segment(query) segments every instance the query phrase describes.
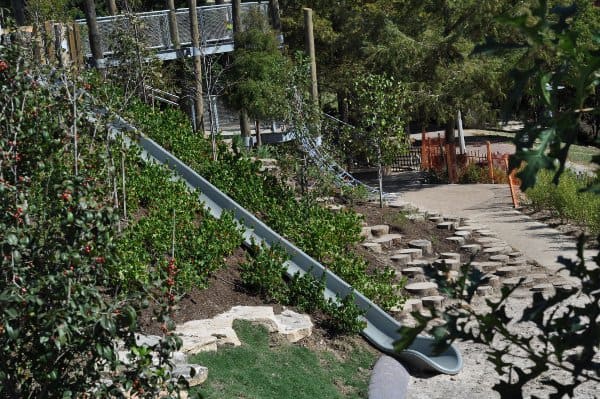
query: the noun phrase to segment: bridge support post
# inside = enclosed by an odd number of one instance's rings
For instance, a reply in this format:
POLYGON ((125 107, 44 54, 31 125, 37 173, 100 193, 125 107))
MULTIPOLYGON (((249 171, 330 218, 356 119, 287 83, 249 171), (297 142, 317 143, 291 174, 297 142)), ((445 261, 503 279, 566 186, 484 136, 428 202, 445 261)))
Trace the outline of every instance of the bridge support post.
POLYGON ((203 119, 204 113, 204 108, 202 82, 202 67, 200 37, 198 24, 197 5, 196 0, 188 0, 190 22, 191 28, 194 71, 194 104, 195 124, 196 131, 204 132, 204 123, 203 119))
POLYGON ((85 0, 84 5, 86 18, 89 34, 90 46, 95 67, 100 70, 104 70, 105 69, 103 53, 101 39, 98 28, 96 16, 95 4, 95 0, 85 0))
POLYGON ((169 11, 169 21, 170 37, 172 45, 175 50, 180 50, 181 47, 180 42, 178 27, 177 18, 176 19, 174 0, 167 0, 167 7, 169 11))
POLYGON ((311 82, 311 96, 314 104, 318 107, 319 102, 318 91, 316 57, 314 41, 313 21, 312 14, 312 9, 308 8, 303 9, 304 14, 305 34, 306 48, 307 54, 310 60, 311 82))
POLYGON ((116 4, 116 0, 108 0, 109 15, 114 16, 118 14, 118 12, 116 4))
MULTIPOLYGON (((232 17, 233 21, 234 43, 234 47, 237 47, 238 43, 236 42, 238 41, 237 36, 243 29, 241 18, 241 0, 232 0, 232 17)), ((240 129, 243 140, 246 147, 251 147, 250 128, 250 124, 248 118, 247 110, 243 107, 240 111, 240 129)))

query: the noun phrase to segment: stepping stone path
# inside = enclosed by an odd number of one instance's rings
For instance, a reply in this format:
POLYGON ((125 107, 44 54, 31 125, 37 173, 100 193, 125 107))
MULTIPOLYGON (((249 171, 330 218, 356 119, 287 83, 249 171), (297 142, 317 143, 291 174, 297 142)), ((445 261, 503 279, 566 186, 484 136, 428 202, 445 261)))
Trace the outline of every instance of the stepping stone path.
POLYGON ((487 261, 483 261, 485 262, 473 262, 472 261, 471 266, 485 273, 492 273, 503 266, 501 262, 487 261))
POLYGON ((432 244, 431 241, 423 239, 419 239, 421 240, 413 240, 408 243, 409 247, 414 248, 421 249, 424 255, 425 254, 432 254, 433 250, 432 244))
POLYGON ((402 239, 402 235, 398 234, 386 234, 376 238, 372 239, 371 242, 377 243, 382 245, 383 247, 390 248, 397 244, 400 244, 402 239))
POLYGON ((542 284, 534 285, 531 289, 532 292, 551 292, 554 288, 555 287, 551 284, 546 283, 542 284))
POLYGON ((494 289, 492 286, 488 285, 483 285, 478 287, 477 287, 476 291, 477 295, 482 296, 489 296, 493 294, 494 290, 494 289))

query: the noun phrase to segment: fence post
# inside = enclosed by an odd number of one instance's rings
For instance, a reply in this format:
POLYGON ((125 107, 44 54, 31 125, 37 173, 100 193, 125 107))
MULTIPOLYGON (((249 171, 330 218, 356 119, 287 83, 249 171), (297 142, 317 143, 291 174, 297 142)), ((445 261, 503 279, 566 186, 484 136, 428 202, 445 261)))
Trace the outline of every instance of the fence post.
POLYGON ((421 169, 423 169, 424 170, 428 168, 427 160, 426 156, 427 152, 426 148, 427 144, 426 139, 426 133, 424 128, 422 132, 421 145, 421 169))
MULTIPOLYGON (((508 182, 514 209, 519 207, 519 199, 517 194, 515 181, 516 169, 514 169, 508 173, 508 182)), ((503 157, 507 171, 508 172, 509 170, 509 159, 507 154, 503 157)))
POLYGON ((56 57, 54 35, 54 21, 44 21, 44 39, 46 52, 46 56, 48 63, 52 64, 56 61, 56 57))
POLYGON ((489 178, 491 179, 492 183, 494 183, 494 179, 493 162, 491 148, 491 143, 488 141, 486 141, 486 151, 488 166, 488 170, 489 178))

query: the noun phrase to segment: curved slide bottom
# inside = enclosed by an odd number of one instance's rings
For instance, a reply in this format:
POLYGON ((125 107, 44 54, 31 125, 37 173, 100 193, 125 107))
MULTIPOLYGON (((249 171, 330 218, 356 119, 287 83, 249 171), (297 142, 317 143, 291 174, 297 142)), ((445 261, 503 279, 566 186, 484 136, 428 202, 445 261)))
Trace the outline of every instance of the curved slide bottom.
MULTIPOLYGON (((251 245, 252 241, 265 243, 270 246, 279 245, 291 258, 286 264, 290 277, 296 273, 311 273, 317 280, 324 276, 326 286, 324 295, 328 298, 344 297, 353 292, 356 305, 365 312, 364 318, 368 325, 362 332, 363 336, 380 350, 404 362, 413 368, 449 374, 457 374, 462 369, 462 357, 456 348, 452 346, 442 355, 432 356, 431 339, 420 335, 408 349, 399 353, 395 353, 393 345, 400 337, 398 331, 401 326, 399 323, 362 294, 353 290, 351 286, 311 257, 271 229, 261 221, 178 159, 152 140, 141 135, 136 138, 144 152, 143 156, 149 156, 157 161, 170 167, 193 188, 199 190, 199 198, 205 205, 213 216, 219 218, 223 211, 230 212, 245 230, 244 237, 246 245, 251 245)), ((135 130, 132 126, 127 126, 127 130, 135 130)))

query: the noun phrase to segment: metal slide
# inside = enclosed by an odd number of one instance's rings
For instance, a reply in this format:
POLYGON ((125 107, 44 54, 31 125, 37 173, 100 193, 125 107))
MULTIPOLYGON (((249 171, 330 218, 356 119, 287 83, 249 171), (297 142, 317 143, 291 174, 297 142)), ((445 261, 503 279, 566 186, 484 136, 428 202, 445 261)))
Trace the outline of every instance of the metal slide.
MULTIPOLYGON (((187 184, 200 192, 199 199, 204 202, 212 215, 219 218, 224 210, 232 213, 236 220, 245 228, 244 237, 246 245, 251 245, 252 241, 259 243, 263 242, 270 246, 279 244, 291 258, 287 263, 289 276, 299 273, 310 273, 318 280, 324 273, 326 283, 325 296, 329 298, 344 297, 353 291, 351 286, 323 266, 270 228, 241 206, 166 150, 149 138, 139 135, 137 141, 147 155, 168 166, 183 178, 187 184)), ((355 303, 366 312, 364 316, 367 326, 362 332, 363 336, 379 349, 416 369, 433 371, 448 374, 457 374, 462 368, 462 357, 456 348, 452 346, 440 355, 432 355, 432 338, 420 336, 416 339, 410 348, 400 353, 394 352, 394 342, 400 338, 398 331, 401 325, 384 311, 360 293, 354 291, 355 303)), ((118 130, 135 130, 130 126, 124 126, 121 119, 118 130)))

